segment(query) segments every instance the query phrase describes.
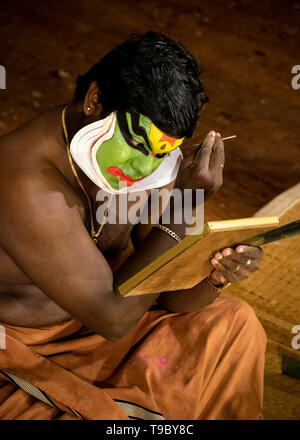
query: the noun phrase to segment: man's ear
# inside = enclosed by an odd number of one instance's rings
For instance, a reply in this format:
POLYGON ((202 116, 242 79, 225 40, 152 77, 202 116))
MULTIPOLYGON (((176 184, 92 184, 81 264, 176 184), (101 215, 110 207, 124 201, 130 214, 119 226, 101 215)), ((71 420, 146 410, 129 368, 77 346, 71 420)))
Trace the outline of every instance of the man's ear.
POLYGON ((99 87, 96 81, 92 81, 90 85, 88 90, 85 96, 83 104, 83 111, 86 116, 100 116, 102 111, 102 106, 100 102, 100 95, 101 95, 99 87))

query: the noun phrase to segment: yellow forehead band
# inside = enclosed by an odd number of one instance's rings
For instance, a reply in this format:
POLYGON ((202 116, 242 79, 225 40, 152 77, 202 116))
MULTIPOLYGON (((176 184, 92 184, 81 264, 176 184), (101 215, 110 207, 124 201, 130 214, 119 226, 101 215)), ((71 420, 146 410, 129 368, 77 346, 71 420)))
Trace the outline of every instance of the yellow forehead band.
POLYGON ((178 139, 170 137, 165 134, 160 130, 152 123, 151 122, 150 134, 149 138, 151 145, 152 151, 156 154, 168 153, 172 151, 182 144, 184 138, 178 139))

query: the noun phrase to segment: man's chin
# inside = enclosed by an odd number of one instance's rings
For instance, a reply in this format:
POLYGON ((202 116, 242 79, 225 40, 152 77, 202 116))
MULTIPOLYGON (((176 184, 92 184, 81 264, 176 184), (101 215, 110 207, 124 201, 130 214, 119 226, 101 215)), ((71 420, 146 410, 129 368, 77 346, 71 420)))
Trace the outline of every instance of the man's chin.
POLYGON ((117 191, 127 187, 126 183, 124 183, 120 181, 116 182, 112 182, 108 180, 107 179, 107 183, 114 189, 117 190, 117 191))

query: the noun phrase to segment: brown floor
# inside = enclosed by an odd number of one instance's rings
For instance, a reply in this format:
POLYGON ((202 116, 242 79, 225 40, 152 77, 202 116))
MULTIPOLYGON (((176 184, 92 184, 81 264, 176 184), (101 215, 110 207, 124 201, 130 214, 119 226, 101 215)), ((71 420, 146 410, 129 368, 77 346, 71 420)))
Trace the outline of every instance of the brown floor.
MULTIPOLYGON (((193 139, 186 144, 191 145, 201 139, 209 129, 215 129, 225 135, 238 134, 237 140, 226 142, 226 162, 223 187, 206 206, 206 219, 225 219, 251 216, 258 209, 281 192, 300 181, 300 90, 293 90, 290 83, 292 66, 300 63, 299 52, 300 30, 300 0, 255 1, 181 0, 114 0, 109 2, 100 0, 24 1, 10 0, 8 7, 0 0, 0 64, 5 66, 7 74, 7 91, 0 90, 0 136, 50 106, 67 102, 71 99, 77 73, 83 73, 108 50, 126 38, 133 32, 142 32, 151 29, 165 33, 189 47, 204 68, 203 77, 210 100, 204 111, 193 139)), ((266 378, 265 417, 275 419, 300 418, 300 382, 272 372, 272 351, 270 347, 267 357, 269 372, 266 378)), ((273 330, 266 321, 265 328, 269 336, 273 330)))

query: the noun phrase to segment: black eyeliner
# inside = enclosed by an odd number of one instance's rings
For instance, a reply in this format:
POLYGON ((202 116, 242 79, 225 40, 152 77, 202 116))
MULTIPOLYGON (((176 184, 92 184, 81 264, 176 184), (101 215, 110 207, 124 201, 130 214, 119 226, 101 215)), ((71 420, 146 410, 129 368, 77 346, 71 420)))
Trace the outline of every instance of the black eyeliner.
POLYGON ((117 114, 117 119, 120 129, 122 135, 128 145, 136 149, 142 153, 147 156, 149 155, 149 152, 142 143, 138 143, 136 146, 132 141, 132 136, 129 130, 128 123, 126 115, 126 113, 122 111, 118 111, 117 114))

